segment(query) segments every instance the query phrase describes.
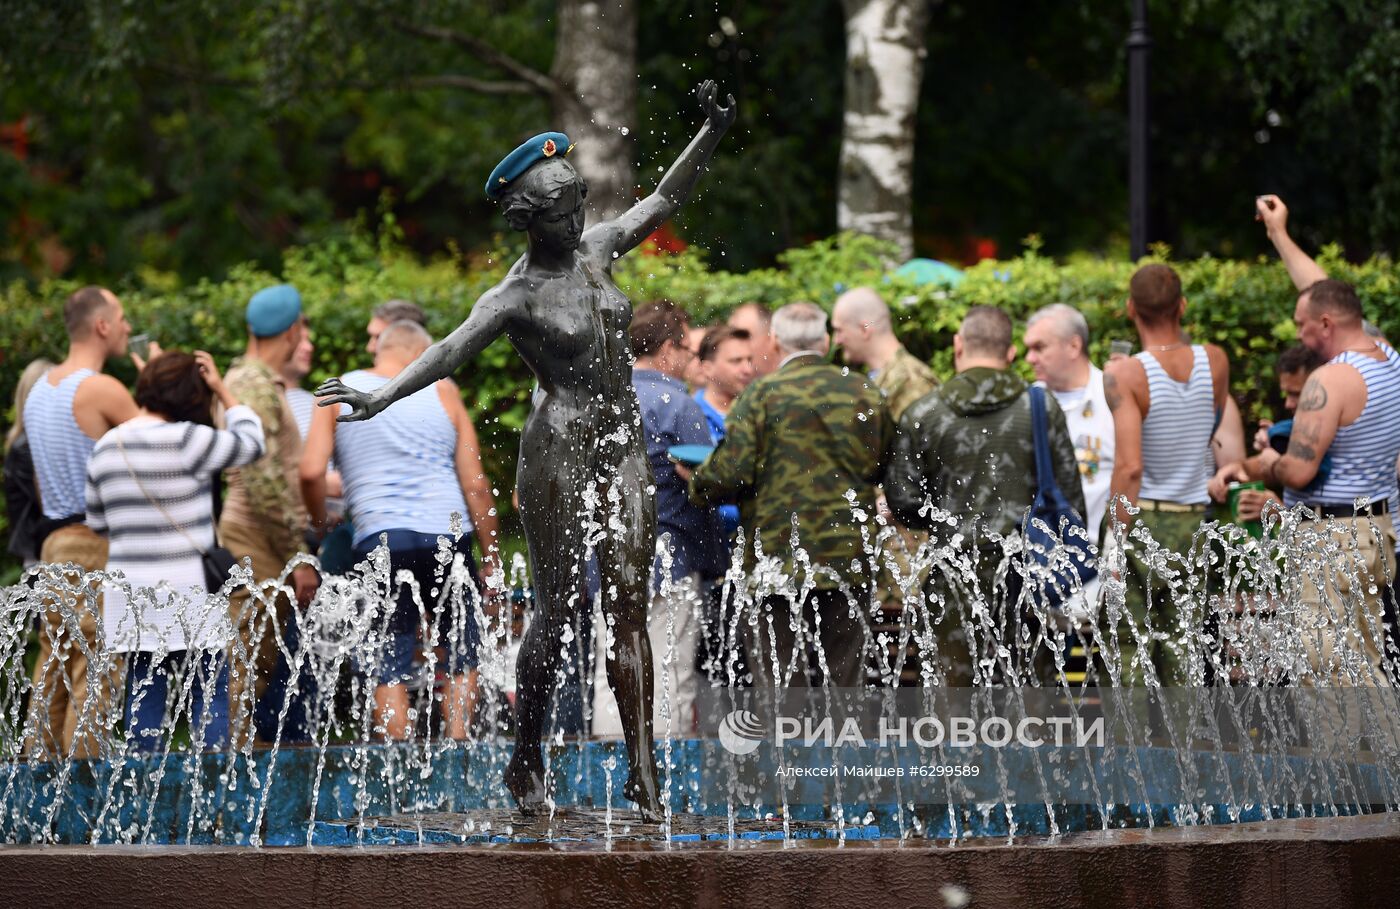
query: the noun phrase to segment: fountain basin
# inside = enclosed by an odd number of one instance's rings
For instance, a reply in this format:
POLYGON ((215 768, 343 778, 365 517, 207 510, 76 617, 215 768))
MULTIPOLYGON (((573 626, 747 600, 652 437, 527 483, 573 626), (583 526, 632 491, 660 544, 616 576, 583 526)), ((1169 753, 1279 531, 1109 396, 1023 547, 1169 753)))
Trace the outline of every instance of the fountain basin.
POLYGON ((0 848, 0 904, 31 907, 188 904, 195 885, 200 906, 335 907, 373 904, 474 907, 680 906, 739 907, 880 906, 884 909, 938 906, 1048 907, 1163 906, 1280 909, 1326 906, 1387 907, 1395 905, 1394 869, 1400 860, 1400 819, 1390 813, 1348 818, 1317 818, 1211 827, 1103 831, 1007 841, 966 841, 954 848, 899 841, 804 841, 795 848, 769 842, 746 844, 617 844, 611 851, 570 845, 379 847, 323 849, 116 846, 0 848))

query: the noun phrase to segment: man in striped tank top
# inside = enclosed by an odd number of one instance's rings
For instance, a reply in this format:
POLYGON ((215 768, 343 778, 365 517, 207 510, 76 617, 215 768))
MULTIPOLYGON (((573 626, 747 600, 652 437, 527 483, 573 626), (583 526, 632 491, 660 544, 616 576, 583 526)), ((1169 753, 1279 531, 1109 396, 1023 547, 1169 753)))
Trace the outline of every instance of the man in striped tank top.
MULTIPOLYGON (((1395 573, 1395 535, 1388 503, 1397 496, 1396 462, 1400 454, 1400 357, 1393 348, 1367 334, 1360 299, 1350 284, 1328 278, 1320 266, 1291 240, 1286 229, 1287 209, 1275 195, 1258 198, 1257 211, 1299 292, 1293 315, 1300 342, 1328 360, 1309 377, 1300 396, 1287 451, 1281 455, 1270 449, 1236 466, 1221 479, 1259 479, 1284 487, 1286 505, 1306 505, 1318 518, 1300 525, 1300 534, 1315 533, 1324 527, 1336 544, 1337 562, 1316 568, 1317 548, 1303 545, 1296 570, 1303 576, 1302 609, 1303 646, 1315 681, 1383 687, 1387 683, 1381 593, 1395 573), (1326 476, 1319 479, 1319 467, 1325 455, 1331 461, 1326 476)), ((1223 495, 1220 481, 1211 492, 1223 495)))
MULTIPOLYGON (((1131 278, 1127 311, 1139 335, 1142 351, 1134 357, 1110 361, 1104 368, 1105 398, 1114 415, 1115 459, 1111 488, 1115 518, 1127 525, 1134 520, 1121 505, 1124 500, 1141 508, 1136 519, 1166 551, 1176 572, 1189 572, 1195 535, 1211 503, 1207 487, 1214 471, 1208 462, 1212 436, 1228 395, 1228 360, 1217 346, 1192 344, 1181 327, 1186 305, 1178 275, 1167 265, 1154 264, 1141 267, 1131 278)), ((1142 681, 1132 642, 1145 639, 1149 627, 1157 639, 1151 642, 1150 658, 1158 680, 1164 685, 1201 683, 1204 678, 1188 678, 1180 663, 1183 639, 1200 631, 1185 626, 1189 613, 1173 593, 1171 581, 1142 561, 1142 543, 1126 535, 1128 613, 1137 629, 1119 628, 1124 685, 1142 681)))
MULTIPOLYGON (((108 290, 90 285, 73 293, 64 304, 64 318, 69 340, 68 356, 38 381, 25 404, 24 416, 45 518, 38 531, 41 563, 73 563, 90 572, 105 568, 108 555, 107 540, 85 525, 87 461, 98 438, 139 412, 131 393, 116 379, 102 373, 106 359, 127 353, 130 330, 121 302, 108 290)), ((56 603, 46 610, 40 634, 40 651, 34 674, 35 696, 31 701, 33 738, 25 743, 28 752, 71 753, 75 759, 98 756, 102 731, 110 727, 108 713, 119 664, 89 665, 88 654, 98 652, 98 604, 82 595, 74 600, 67 618, 56 603)), ((139 370, 145 362, 133 356, 139 370)))

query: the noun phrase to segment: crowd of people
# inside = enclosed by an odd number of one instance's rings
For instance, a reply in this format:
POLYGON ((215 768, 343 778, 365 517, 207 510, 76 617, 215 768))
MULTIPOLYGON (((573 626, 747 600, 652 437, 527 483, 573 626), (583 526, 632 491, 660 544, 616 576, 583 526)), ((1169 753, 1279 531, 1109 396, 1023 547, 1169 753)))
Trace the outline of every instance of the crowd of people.
MULTIPOLYGON (((898 341, 890 308, 875 287, 843 292, 830 314, 810 302, 740 305, 724 323, 692 327, 683 307, 662 299, 637 307, 627 331, 656 508, 658 547, 647 625, 655 667, 657 729, 690 733, 700 684, 861 686, 871 666, 866 620, 871 602, 895 609, 912 591, 947 605, 940 684, 983 684, 993 677, 959 639, 974 601, 1020 601, 1002 559, 1046 485, 1056 487, 1094 545, 1111 546, 1110 525, 1143 525, 1166 551, 1183 554, 1226 497, 1235 499, 1234 521, 1256 522, 1271 509, 1300 505, 1358 552, 1371 579, 1355 635, 1371 682, 1384 681, 1383 592, 1395 573, 1396 541, 1391 521, 1400 457, 1400 357, 1365 320, 1355 289, 1326 275, 1288 236, 1283 201, 1261 196, 1257 211, 1296 285, 1298 344, 1279 354, 1278 375, 1288 418, 1262 424, 1249 446, 1221 348, 1191 341, 1182 327, 1187 305, 1178 275, 1164 263, 1141 266, 1124 292, 1138 352, 1119 349, 1101 366, 1091 362, 1088 322, 1071 304, 1052 303, 1025 322, 1023 355, 1038 383, 1021 378, 1013 319, 995 306, 972 306, 953 338, 954 374, 942 380, 898 341), (724 591, 731 565, 793 583, 758 591, 755 616, 733 622, 724 591), (971 572, 933 571, 910 577, 911 554, 925 544, 968 556, 971 572), (706 458, 679 457, 684 446, 710 450, 706 458)), ((50 603, 39 629, 29 752, 96 756, 102 735, 122 716, 136 745, 155 748, 175 678, 195 697, 204 747, 307 734, 287 689, 306 699, 317 681, 294 678, 300 615, 326 572, 385 578, 383 652, 372 668, 375 730, 389 740, 415 734, 407 686, 425 649, 442 654, 445 735, 467 736, 477 691, 478 610, 440 609, 445 566, 459 564, 484 597, 484 577, 502 578, 495 503, 460 387, 444 379, 402 399, 370 421, 338 422, 343 405, 319 408, 300 384, 309 374, 314 343, 298 291, 282 284, 259 291, 246 304, 247 348, 224 374, 206 352, 148 351, 133 393, 102 370, 107 359, 127 354, 130 329, 117 296, 97 286, 77 290, 64 306, 69 349, 61 363, 34 363, 21 377, 4 470, 15 552, 28 564, 69 567, 66 601, 50 603), (228 608, 211 606, 211 556, 221 546, 251 573, 253 584, 229 584, 228 608), (79 570, 119 572, 124 581, 86 586, 79 570)), ((1141 639, 1149 650, 1123 682, 1208 683, 1181 661, 1180 622, 1162 565, 1128 542, 1119 573, 1102 572, 1059 605, 1075 621, 1092 625, 1106 584, 1126 588, 1125 621, 1167 630, 1141 639)), ((391 300, 369 314, 366 367, 340 377, 345 386, 367 394, 393 380, 433 343, 416 304, 391 300)), ((1317 624, 1297 630, 1318 677, 1340 677, 1344 662, 1326 620, 1338 597, 1324 576, 1303 585, 1302 600, 1317 624)), ((600 675, 591 688, 593 733, 620 734, 618 711, 600 675)), ((1005 640, 1020 640, 1024 616, 1004 608, 1005 640)), ((606 634, 589 664, 601 674, 606 634)))

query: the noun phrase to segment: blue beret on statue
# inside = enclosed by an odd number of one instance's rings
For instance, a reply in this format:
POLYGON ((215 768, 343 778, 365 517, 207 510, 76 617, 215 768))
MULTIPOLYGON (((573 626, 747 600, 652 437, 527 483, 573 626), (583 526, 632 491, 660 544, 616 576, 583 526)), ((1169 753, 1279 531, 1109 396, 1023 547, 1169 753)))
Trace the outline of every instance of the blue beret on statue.
POLYGON ((494 201, 516 179, 538 162, 556 155, 566 155, 574 148, 566 135, 560 132, 547 132, 536 136, 522 144, 504 158, 492 171, 485 186, 485 194, 494 201))
POLYGON ((302 302, 298 291, 291 285, 283 284, 264 288, 251 297, 245 312, 247 325, 254 336, 262 338, 280 335, 288 329, 300 318, 302 311, 302 302))

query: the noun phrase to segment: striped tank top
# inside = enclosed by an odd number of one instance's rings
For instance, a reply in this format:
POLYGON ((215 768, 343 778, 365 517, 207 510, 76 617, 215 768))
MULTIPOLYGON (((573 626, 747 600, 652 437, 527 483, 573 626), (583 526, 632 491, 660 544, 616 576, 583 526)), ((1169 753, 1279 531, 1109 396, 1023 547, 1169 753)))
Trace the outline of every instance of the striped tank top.
POLYGON ((1192 370, 1186 383, 1177 382, 1168 375, 1154 355, 1145 351, 1135 355, 1144 368, 1148 379, 1149 397, 1147 414, 1143 421, 1141 445, 1143 468, 1139 498, 1200 506, 1211 501, 1206 487, 1213 473, 1210 467, 1210 442, 1215 426, 1215 408, 1212 375, 1205 346, 1192 344, 1193 360, 1192 370))
POLYGON ((1288 504, 1303 500, 1311 504, 1353 506, 1357 498, 1366 497, 1372 502, 1393 499, 1397 494, 1396 462, 1400 454, 1400 357, 1392 347, 1377 343, 1386 359, 1378 361, 1360 352, 1346 351, 1333 358, 1328 364, 1346 363, 1358 371, 1366 385, 1367 399, 1362 412, 1351 424, 1340 427, 1326 453, 1332 462, 1329 475, 1319 487, 1307 490, 1301 495, 1290 492, 1288 504))
MULTIPOLYGON (((450 534, 453 513, 460 515, 464 534, 472 529, 455 464, 458 433, 433 384, 408 397, 399 400, 370 420, 337 424, 333 457, 342 477, 345 501, 353 523, 356 544, 389 530, 402 529, 428 534, 450 534)), ((352 388, 370 393, 390 380, 362 370, 348 373, 341 381, 352 388)))
POLYGON ((34 386, 25 403, 24 420, 37 478, 45 517, 56 520, 86 513, 86 489, 88 461, 96 442, 79 427, 73 412, 73 401, 79 386, 95 372, 84 368, 71 373, 55 386, 49 382, 47 373, 34 386))

